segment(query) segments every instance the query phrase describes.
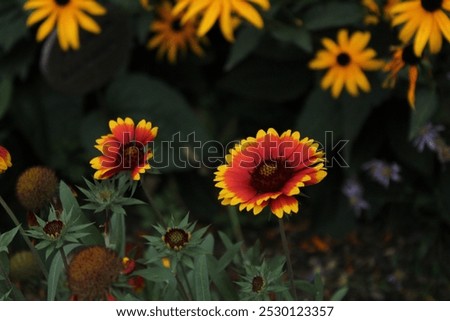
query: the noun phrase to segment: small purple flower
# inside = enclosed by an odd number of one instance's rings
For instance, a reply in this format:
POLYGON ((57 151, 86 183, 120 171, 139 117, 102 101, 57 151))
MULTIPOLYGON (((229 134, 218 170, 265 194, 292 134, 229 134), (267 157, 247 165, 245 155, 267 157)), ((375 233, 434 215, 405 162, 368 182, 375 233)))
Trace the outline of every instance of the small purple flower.
POLYGON ((363 189, 360 183, 354 178, 350 178, 345 181, 343 185, 341 190, 343 194, 347 197, 351 206, 355 212, 356 216, 360 216, 362 210, 367 210, 370 206, 367 201, 363 197, 363 189))
POLYGON ((436 143, 440 136, 439 133, 445 129, 445 127, 441 125, 434 125, 429 123, 421 129, 418 137, 412 142, 419 152, 423 152, 426 146, 432 151, 437 151, 437 145, 436 143))
POLYGON ((386 188, 388 188, 391 182, 398 182, 401 180, 400 171, 401 169, 399 165, 395 163, 389 164, 384 161, 375 159, 368 162, 363 165, 363 169, 368 171, 373 180, 377 182, 386 188))

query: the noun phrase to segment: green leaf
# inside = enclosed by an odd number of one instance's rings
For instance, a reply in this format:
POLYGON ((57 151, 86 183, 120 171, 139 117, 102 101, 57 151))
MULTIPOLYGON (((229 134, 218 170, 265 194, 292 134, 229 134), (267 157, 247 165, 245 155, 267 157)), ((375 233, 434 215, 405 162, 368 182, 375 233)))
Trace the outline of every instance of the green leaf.
POLYGON ((309 76, 310 74, 306 68, 306 64, 298 61, 289 61, 283 62, 256 57, 243 64, 239 65, 226 75, 219 82, 220 89, 249 99, 279 103, 293 100, 306 91, 309 85, 309 76))
POLYGON ((435 87, 431 89, 427 88, 420 88, 416 93, 416 109, 411 111, 410 127, 409 134, 409 139, 415 138, 419 133, 422 128, 430 121, 432 117, 435 113, 438 108, 439 103, 435 87))
POLYGON ((336 101, 328 93, 323 91, 319 88, 317 88, 308 96, 301 112, 300 113, 296 123, 296 127, 300 132, 302 136, 308 136, 318 140, 325 139, 325 131, 332 131, 337 137, 342 136, 342 132, 340 118, 340 107, 336 101))
MULTIPOLYGON (((48 278, 47 299, 49 301, 55 300, 57 294, 58 286, 61 275, 64 270, 64 265, 61 256, 60 252, 56 252, 53 258, 52 262, 50 266, 48 278)), ((75 248, 80 246, 79 244, 69 244, 64 247, 64 251, 67 257, 75 248)))
POLYGON ((283 42, 291 43, 303 50, 309 53, 313 50, 311 35, 306 28, 302 27, 288 25, 278 21, 273 21, 267 27, 273 36, 277 39, 283 42))
POLYGON ((194 273, 195 300, 202 301, 207 301, 211 300, 211 297, 209 281, 209 276, 207 262, 206 255, 201 255, 197 257, 196 256, 194 266, 195 266, 194 273))
POLYGON ((222 300, 238 300, 238 294, 236 290, 233 285, 228 273, 224 270, 220 271, 218 267, 219 263, 215 257, 209 255, 207 257, 207 261, 209 273, 209 277, 210 277, 220 295, 222 300))
MULTIPOLYGON (((76 221, 78 225, 88 224, 91 223, 84 214, 79 206, 79 205, 73 194, 72 190, 69 187, 64 181, 60 181, 60 197, 62 205, 64 210, 68 211, 72 211, 72 218, 76 221)), ((82 238, 81 241, 84 244, 89 245, 93 245, 104 244, 104 240, 98 229, 93 225, 86 227, 85 232, 90 234, 87 236, 82 238)))
POLYGON ((295 286, 302 291, 307 293, 309 294, 313 294, 313 296, 316 292, 315 286, 309 282, 302 280, 296 280, 295 282, 295 286))
POLYGON ((262 31, 256 28, 251 27, 247 27, 242 29, 237 36, 235 41, 232 46, 230 52, 227 62, 224 68, 227 71, 229 71, 246 58, 255 50, 260 42, 263 35, 262 31))
POLYGON ((241 248, 241 243, 236 243, 238 244, 235 244, 225 252, 219 260, 216 272, 222 271, 226 269, 226 268, 233 260, 239 252, 241 248))
POLYGON ((20 228, 20 226, 18 226, 0 235, 0 252, 4 252, 8 253, 8 247, 9 245, 12 241, 19 230, 20 228))
POLYGON ((162 172, 177 171, 184 171, 198 165, 200 159, 199 148, 202 142, 209 139, 203 124, 190 107, 182 95, 175 89, 158 79, 141 74, 130 74, 121 77, 111 84, 106 93, 106 104, 114 115, 134 117, 135 121, 145 119, 150 121, 160 129, 157 136, 154 149, 154 156, 151 162, 152 166, 162 172))
POLYGON ((348 292, 349 289, 346 285, 335 292, 332 296, 330 300, 333 301, 341 301, 345 296, 348 292))
POLYGON ((2 0, 0 7, 0 48, 7 52, 21 39, 25 37, 27 33, 26 20, 26 15, 17 1, 7 0, 2 0))
POLYGON ((162 267, 147 267, 147 268, 135 271, 132 275, 136 275, 140 276, 149 281, 156 282, 170 282, 170 281, 174 282, 175 280, 174 276, 173 275, 169 269, 162 267))
POLYGON ((114 212, 111 217, 110 224, 111 228, 110 241, 115 245, 115 249, 119 254, 120 257, 126 256, 125 255, 126 235, 125 216, 120 213, 114 212))
POLYGON ((362 21, 364 14, 364 7, 359 3, 354 3, 338 1, 332 1, 334 2, 322 3, 314 6, 305 13, 303 17, 303 21, 306 28, 310 30, 321 30, 325 29, 352 25, 362 21))
POLYGON ((7 111, 10 105, 11 98, 13 91, 13 86, 12 79, 8 77, 6 77, 0 80, 0 120, 7 111))
POLYGON ((318 273, 317 272, 314 279, 315 295, 315 300, 318 301, 322 301, 324 297, 324 286, 321 275, 318 273))
POLYGON ((199 246, 199 247, 203 249, 204 252, 202 253, 206 253, 210 254, 213 253, 214 245, 214 237, 210 234, 208 234, 199 246))

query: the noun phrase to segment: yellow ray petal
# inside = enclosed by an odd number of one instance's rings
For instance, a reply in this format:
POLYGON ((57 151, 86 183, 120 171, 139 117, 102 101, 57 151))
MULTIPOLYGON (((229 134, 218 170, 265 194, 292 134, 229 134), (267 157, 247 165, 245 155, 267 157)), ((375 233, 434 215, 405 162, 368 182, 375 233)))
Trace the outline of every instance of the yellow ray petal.
POLYGON ((102 6, 98 3, 94 1, 78 1, 76 5, 77 5, 77 7, 87 12, 92 15, 102 15, 106 14, 107 10, 102 6))
POLYGON ((95 34, 100 34, 101 30, 100 26, 90 17, 83 12, 78 10, 74 12, 75 16, 79 24, 83 29, 95 34))
POLYGON ((231 19, 231 7, 229 2, 225 1, 222 6, 222 10, 220 16, 220 27, 223 35, 228 41, 232 42, 234 41, 233 26, 231 19))
POLYGON ((420 57, 429 39, 432 27, 433 19, 432 13, 428 13, 424 18, 421 23, 419 28, 416 34, 414 42, 414 51, 416 55, 416 56, 420 57))
POLYGON ((57 16, 57 12, 54 12, 50 14, 50 15, 40 26, 37 32, 36 36, 36 40, 39 42, 46 38, 50 32, 54 29, 56 21, 57 16))
POLYGON ((264 24, 264 23, 260 15, 257 10, 252 7, 252 6, 245 2, 239 2, 238 4, 234 5, 233 6, 234 11, 240 15, 243 18, 258 28, 262 28, 264 24))
MULTIPOLYGON (((432 19, 432 24, 431 31, 429 39, 429 44, 430 52, 433 53, 437 53, 441 50, 442 44, 442 37, 437 19, 432 19)), ((450 28, 450 26, 447 27, 450 28)))
POLYGON ((343 88, 346 74, 345 70, 341 67, 336 67, 337 70, 336 75, 336 79, 335 77, 334 82, 332 85, 331 91, 333 99, 334 98, 338 98, 343 88))
POLYGON ((447 40, 448 41, 450 42, 450 20, 445 13, 439 10, 440 11, 435 12, 434 17, 440 29, 447 40))
POLYGON ((208 7, 203 17, 199 27, 197 33, 200 36, 204 36, 212 27, 218 18, 220 13, 221 7, 221 2, 215 1, 208 7))
POLYGON ((40 9, 36 10, 30 14, 31 15, 27 18, 26 25, 29 26, 30 26, 42 20, 46 17, 49 16, 53 9, 53 7, 51 6, 47 6, 40 9))
POLYGON ((350 49, 353 51, 360 51, 364 49, 368 44, 370 40, 371 36, 369 32, 355 32, 350 39, 349 44, 350 49))
POLYGON ((249 0, 249 1, 254 3, 258 5, 264 10, 268 10, 270 8, 270 4, 269 0, 249 0))
POLYGON ((191 19, 210 5, 211 5, 211 0, 196 0, 190 4, 186 13, 183 15, 182 22, 183 23, 191 19))

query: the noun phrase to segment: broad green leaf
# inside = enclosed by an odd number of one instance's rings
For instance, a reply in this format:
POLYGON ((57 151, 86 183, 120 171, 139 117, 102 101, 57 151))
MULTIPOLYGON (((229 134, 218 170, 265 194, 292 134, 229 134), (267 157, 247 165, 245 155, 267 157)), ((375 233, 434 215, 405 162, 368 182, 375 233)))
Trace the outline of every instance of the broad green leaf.
POLYGON ((349 289, 346 285, 335 292, 332 296, 330 300, 333 301, 341 301, 345 296, 348 292, 349 289))
POLYGON ((141 74, 130 74, 121 77, 111 84, 106 93, 106 103, 113 115, 122 117, 131 116, 137 121, 144 119, 152 122, 153 126, 159 127, 158 135, 153 149, 154 153, 151 163, 154 168, 162 172, 187 170, 199 166, 201 153, 199 149, 202 142, 208 140, 208 136, 201 121, 190 107, 182 95, 175 89, 158 79, 141 74))
POLYGON ((132 275, 136 275, 140 276, 149 281, 156 282, 170 282, 170 281, 174 282, 175 280, 174 276, 169 269, 162 267, 147 267, 147 268, 135 271, 132 275))
MULTIPOLYGON (((64 270, 64 266, 60 251, 57 251, 53 257, 52 262, 50 266, 48 278, 47 299, 49 301, 55 300, 57 293, 60 277, 64 270)), ((76 248, 80 246, 80 244, 69 244, 64 246, 64 250, 66 257, 76 248)))
POLYGON ((420 88, 416 93, 416 103, 415 110, 411 111, 410 127, 409 134, 409 138, 412 139, 416 137, 419 133, 422 128, 429 122, 430 122, 432 117, 435 113, 438 108, 439 103, 436 91, 436 88, 420 88))
POLYGON ((228 71, 232 69, 251 54, 251 52, 255 50, 261 40, 263 33, 262 31, 256 28, 251 27, 247 27, 240 30, 232 47, 224 69, 228 71))
POLYGON ((339 1, 334 1, 332 2, 318 4, 312 7, 304 14, 303 19, 305 27, 310 30, 319 30, 352 25, 362 21, 364 14, 364 7, 359 3, 355 3, 339 1))
POLYGON ((17 1, 7 0, 2 0, 2 2, 0 5, 0 48, 7 52, 21 39, 25 37, 27 33, 26 20, 26 13, 22 9, 20 5, 17 1))
POLYGON ((226 250, 226 251, 219 260, 216 272, 222 271, 226 269, 226 268, 233 260, 240 251, 241 247, 241 243, 236 243, 238 244, 235 244, 230 248, 226 250))
POLYGON ((313 296, 316 292, 315 286, 309 282, 301 280, 296 280, 295 283, 296 288, 300 289, 300 290, 309 294, 313 294, 313 296))
POLYGON ((306 68, 306 64, 298 61, 288 61, 284 62, 256 57, 243 64, 239 65, 226 75, 219 82, 219 88, 225 91, 242 97, 260 101, 279 103, 290 101, 300 96, 308 88, 310 74, 306 68))
POLYGON ((195 267, 194 272, 194 276, 195 300, 202 301, 207 301, 211 300, 210 285, 208 269, 206 255, 201 255, 197 257, 196 256, 194 265, 195 267))
POLYGON ((209 255, 207 257, 207 261, 209 273, 209 277, 210 277, 220 295, 222 300, 238 300, 238 294, 232 282, 228 273, 224 270, 220 271, 218 267, 219 263, 215 257, 209 255))
POLYGON ((18 226, 0 235, 0 252, 4 252, 8 253, 8 247, 9 245, 12 241, 19 230, 20 228, 20 226, 18 226))
POLYGON ((325 139, 325 132, 330 131, 334 133, 335 137, 340 137, 342 134, 340 118, 341 108, 335 100, 328 93, 323 91, 319 88, 316 88, 307 98, 297 120, 296 129, 299 130, 302 136, 307 136, 315 139, 321 141, 325 139))
POLYGON ((309 32, 306 28, 293 25, 288 25, 277 21, 273 21, 267 27, 271 34, 277 39, 284 42, 291 43, 305 51, 309 53, 313 51, 311 36, 309 32))
POLYGON ((13 86, 12 79, 7 77, 4 77, 4 78, 0 80, 0 120, 7 111, 10 105, 11 98, 13 91, 13 86))

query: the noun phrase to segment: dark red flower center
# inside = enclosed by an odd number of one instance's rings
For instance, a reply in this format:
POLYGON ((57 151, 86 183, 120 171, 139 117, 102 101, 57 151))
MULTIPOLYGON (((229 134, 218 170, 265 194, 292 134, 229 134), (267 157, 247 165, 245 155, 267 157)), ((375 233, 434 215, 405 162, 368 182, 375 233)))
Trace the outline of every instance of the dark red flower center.
POLYGON ((346 66, 350 63, 351 59, 351 58, 347 53, 343 52, 339 54, 336 59, 338 64, 342 66, 346 66))
POLYGON ((169 248, 173 249, 178 251, 179 250, 189 242, 191 235, 190 233, 182 229, 176 228, 169 228, 163 237, 163 240, 169 248))
POLYGON ((409 45, 405 47, 402 52, 402 60, 407 64, 412 65, 416 65, 420 63, 421 59, 421 57, 417 57, 414 52, 413 47, 412 45, 409 45))
POLYGON ((265 283, 263 277, 259 276, 255 276, 252 281, 252 291, 258 293, 263 289, 265 283))
POLYGON ((123 147, 123 168, 127 169, 131 169, 137 167, 142 164, 144 163, 144 154, 145 154, 143 146, 139 147, 136 143, 129 143, 123 147))
POLYGON ((425 10, 429 12, 433 12, 437 10, 442 8, 442 6, 443 0, 421 0, 421 5, 425 10))
POLYGON ((251 174, 251 179, 250 183, 255 190, 259 193, 275 192, 280 191, 287 181, 292 177, 293 169, 285 167, 285 162, 280 160, 275 161, 271 160, 266 160, 258 165, 255 169, 251 174))
POLYGON ((50 237, 56 239, 57 237, 58 239, 61 234, 62 230, 64 226, 63 222, 59 220, 52 220, 54 221, 47 222, 43 229, 46 234, 50 237))
POLYGON ((69 0, 55 0, 56 4, 60 6, 64 6, 66 5, 71 1, 69 0))

